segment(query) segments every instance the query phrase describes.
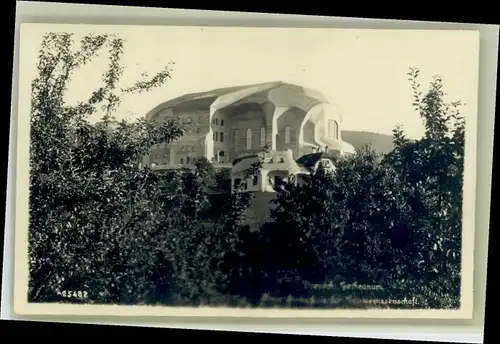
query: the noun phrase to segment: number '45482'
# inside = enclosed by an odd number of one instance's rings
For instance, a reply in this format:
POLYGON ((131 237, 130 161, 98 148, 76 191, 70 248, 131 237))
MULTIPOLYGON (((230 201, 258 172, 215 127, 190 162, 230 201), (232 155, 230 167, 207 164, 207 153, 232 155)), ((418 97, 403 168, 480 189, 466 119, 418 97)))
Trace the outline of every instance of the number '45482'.
POLYGON ((80 298, 80 299, 89 297, 88 296, 88 292, 86 291, 70 291, 64 290, 59 293, 59 294, 64 297, 69 298, 80 298))

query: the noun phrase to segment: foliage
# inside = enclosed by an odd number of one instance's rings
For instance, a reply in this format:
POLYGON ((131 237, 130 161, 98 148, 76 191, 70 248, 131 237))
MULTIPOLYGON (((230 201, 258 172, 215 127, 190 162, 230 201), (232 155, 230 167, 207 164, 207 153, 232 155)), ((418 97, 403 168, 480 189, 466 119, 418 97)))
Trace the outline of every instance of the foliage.
MULTIPOLYGON (((320 167, 305 185, 297 185, 291 180, 277 190, 276 207, 272 214, 273 222, 263 226, 259 234, 247 239, 247 245, 241 248, 246 259, 237 267, 245 273, 238 285, 251 285, 262 293, 283 298, 289 295, 311 296, 310 285, 353 283, 383 286, 385 298, 402 298, 411 294, 418 297, 420 307, 458 307, 460 298, 460 277, 462 180, 464 151, 464 120, 458 112, 460 103, 445 104, 443 100, 442 81, 438 76, 433 79, 426 94, 422 97, 417 81, 419 69, 411 69, 409 75, 415 98, 414 107, 424 121, 425 136, 418 140, 409 140, 400 126, 394 129, 394 150, 381 158, 368 146, 362 147, 355 156, 337 159, 335 173, 328 173, 320 167)), ((246 290, 235 286, 235 293, 244 294, 246 290)))
POLYGON ((89 300, 96 302, 142 302, 160 297, 168 288, 169 293, 185 294, 187 281, 202 270, 189 259, 207 236, 202 238, 196 229, 199 215, 207 206, 206 190, 210 181, 205 167, 199 166, 193 171, 178 171, 164 176, 138 164, 152 145, 171 142, 182 134, 182 130, 172 120, 159 125, 142 119, 132 123, 114 121, 112 115, 117 109, 123 95, 143 91, 162 84, 170 77, 170 68, 166 68, 149 81, 140 81, 129 87, 118 89, 123 69, 119 63, 123 50, 123 41, 119 38, 102 35, 84 37, 75 53, 71 34, 49 34, 44 39, 39 57, 38 74, 32 85, 31 137, 30 224, 29 234, 30 278, 29 298, 38 301, 59 299, 63 291, 87 290, 89 300), (74 71, 92 60, 104 47, 109 49, 109 65, 103 76, 103 86, 97 88, 87 100, 74 105, 66 104, 64 96, 74 71), (100 109, 105 112, 103 119, 94 125, 85 120, 100 109))
MULTIPOLYGON (((269 306, 278 303, 285 306, 347 307, 351 301, 345 292, 318 292, 317 286, 339 286, 343 283, 376 284, 384 286, 377 297, 402 297, 417 293, 420 306, 439 308, 459 307, 460 292, 462 184, 465 122, 459 111, 460 103, 445 104, 441 78, 435 77, 423 97, 418 84, 418 69, 411 69, 409 75, 415 98, 414 106, 425 127, 425 136, 417 140, 407 138, 402 127, 396 127, 393 132, 394 150, 380 158, 369 146, 361 147, 354 156, 338 158, 334 174, 320 167, 304 184, 296 184, 291 180, 277 188, 270 221, 254 232, 245 223, 245 215, 254 195, 247 192, 230 193, 229 171, 214 168, 206 159, 199 159, 193 168, 159 172, 141 164, 142 158, 155 145, 172 142, 182 135, 184 129, 173 119, 162 124, 142 119, 133 122, 117 121, 114 117, 123 98, 160 86, 171 77, 169 65, 150 79, 123 86, 120 82, 124 70, 121 64, 124 43, 118 36, 98 35, 84 37, 77 48, 71 34, 46 34, 39 54, 38 75, 32 83, 31 118, 29 265, 30 272, 29 297, 31 301, 61 301, 66 291, 86 291, 85 300, 70 298, 71 302, 195 305, 207 303, 269 306), (67 104, 65 97, 72 75, 104 50, 109 62, 100 85, 85 100, 73 105, 67 104), (88 117, 103 112, 103 120, 90 124, 88 117)), ((260 169, 262 163, 258 161, 249 168, 240 188, 260 169)))

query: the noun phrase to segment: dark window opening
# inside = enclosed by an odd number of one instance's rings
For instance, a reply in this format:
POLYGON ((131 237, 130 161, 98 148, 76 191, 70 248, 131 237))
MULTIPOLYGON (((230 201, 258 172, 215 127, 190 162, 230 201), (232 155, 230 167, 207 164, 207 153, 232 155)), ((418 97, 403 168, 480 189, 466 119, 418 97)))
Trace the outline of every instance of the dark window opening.
POLYGON ((258 185, 258 176, 256 175, 254 176, 253 177, 253 184, 254 186, 258 185))
POLYGON ((224 126, 224 121, 222 118, 220 124, 222 126, 224 126))
POLYGON ((274 186, 277 187, 281 186, 283 184, 283 180, 281 176, 275 176, 274 179, 274 186))
POLYGON ((184 164, 184 158, 180 158, 180 164, 184 164))
POLYGON ((222 131, 220 134, 220 142, 224 142, 224 134, 222 131))

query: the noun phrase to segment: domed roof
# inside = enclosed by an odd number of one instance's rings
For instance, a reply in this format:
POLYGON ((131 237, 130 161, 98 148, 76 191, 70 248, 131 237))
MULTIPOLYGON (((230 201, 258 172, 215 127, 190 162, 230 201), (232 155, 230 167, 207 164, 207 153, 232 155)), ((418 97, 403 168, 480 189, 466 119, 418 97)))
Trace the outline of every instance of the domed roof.
POLYGON ((161 104, 156 107, 145 116, 149 119, 162 110, 167 108, 188 107, 191 105, 206 108, 208 111, 211 107, 222 108, 232 105, 236 105, 250 102, 259 103, 270 102, 276 106, 293 106, 301 109, 307 111, 319 103, 328 103, 324 96, 318 91, 280 81, 214 89, 209 91, 188 94, 172 99, 161 104))

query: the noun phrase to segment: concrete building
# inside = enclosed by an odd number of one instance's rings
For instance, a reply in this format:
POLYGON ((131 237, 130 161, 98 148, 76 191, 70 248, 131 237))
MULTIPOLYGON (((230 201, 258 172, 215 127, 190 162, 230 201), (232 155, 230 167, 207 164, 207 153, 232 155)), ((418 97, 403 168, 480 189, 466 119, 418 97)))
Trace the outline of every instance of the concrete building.
POLYGON ((152 148, 150 154, 144 160, 144 164, 154 164, 157 169, 189 166, 197 158, 204 157, 218 166, 232 167, 231 162, 242 156, 253 155, 262 151, 264 146, 268 146, 271 151, 291 152, 292 159, 327 148, 329 153, 339 155, 354 153, 354 148, 341 139, 342 117, 336 108, 325 100, 322 94, 316 91, 295 85, 278 81, 266 83, 217 89, 205 92, 189 94, 159 104, 146 115, 147 119, 162 121, 177 118, 186 126, 186 132, 182 137, 168 145, 163 144, 152 148))
POLYGON ((237 189, 241 192, 275 192, 275 187, 284 181, 289 181, 291 177, 295 184, 301 185, 307 182, 307 176, 315 172, 321 164, 327 172, 335 172, 335 166, 333 161, 334 155, 324 152, 311 153, 294 160, 292 150, 288 149, 287 151, 277 151, 263 152, 256 154, 243 156, 234 160, 231 172, 231 192, 234 193, 237 189), (255 175, 248 176, 248 172, 252 165, 258 163, 260 160, 262 164, 255 175), (246 185, 241 185, 244 181, 246 185))

